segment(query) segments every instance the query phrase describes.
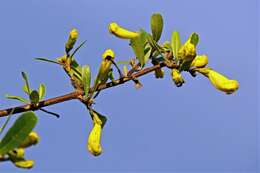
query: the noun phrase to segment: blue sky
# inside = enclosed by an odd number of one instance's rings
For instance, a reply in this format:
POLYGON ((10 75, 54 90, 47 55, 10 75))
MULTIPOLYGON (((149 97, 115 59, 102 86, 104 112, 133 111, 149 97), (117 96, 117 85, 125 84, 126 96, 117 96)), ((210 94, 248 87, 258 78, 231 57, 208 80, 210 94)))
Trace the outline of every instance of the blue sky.
MULTIPOLYGON (((259 5, 257 0, 222 0, 214 1, 198 0, 194 1, 188 0, 143 1, 134 0, 128 1, 112 0, 108 1, 64 0, 30 0, 24 1, 2 0, 0 8, 1 30, 0 44, 2 65, 0 71, 2 78, 0 89, 1 108, 17 105, 17 102, 4 99, 5 94, 23 95, 21 88, 23 83, 19 72, 26 71, 29 75, 32 87, 36 88, 41 81, 47 85, 47 98, 64 94, 72 91, 68 78, 60 68, 52 64, 46 64, 34 61, 34 57, 43 57, 54 58, 64 54, 64 44, 67 39, 67 35, 71 28, 76 27, 80 32, 79 41, 87 40, 86 46, 80 50, 76 57, 81 64, 90 64, 93 74, 97 72, 103 51, 109 47, 116 52, 116 60, 126 60, 134 55, 127 41, 118 39, 109 34, 107 26, 110 22, 115 21, 121 25, 132 30, 144 29, 150 31, 150 17, 152 13, 159 12, 163 15, 165 23, 161 41, 169 40, 173 30, 179 30, 183 43, 192 31, 200 34, 200 42, 198 46, 198 53, 209 55, 209 66, 231 78, 238 80, 241 88, 233 95, 226 95, 216 90, 204 76, 193 78, 188 74, 183 74, 186 81, 185 85, 179 89, 174 86, 168 70, 163 80, 155 79, 151 74, 141 78, 144 87, 137 91, 131 83, 104 91, 99 97, 94 108, 108 116, 108 122, 105 127, 102 138, 103 154, 99 157, 94 157, 87 152, 86 145, 88 134, 92 127, 91 121, 87 111, 79 101, 71 101, 51 106, 47 109, 61 114, 61 119, 56 119, 41 112, 36 112, 39 117, 39 123, 35 130, 42 136, 39 145, 28 150, 26 154, 27 158, 36 160, 36 166, 31 170, 18 170, 9 163, 0 163, 0 172, 108 172, 123 171, 142 172, 146 171, 163 172, 256 172, 258 163, 257 157, 258 145, 257 141, 258 137, 259 73, 259 5)), ((1 118, 0 123, 5 120, 1 118)))

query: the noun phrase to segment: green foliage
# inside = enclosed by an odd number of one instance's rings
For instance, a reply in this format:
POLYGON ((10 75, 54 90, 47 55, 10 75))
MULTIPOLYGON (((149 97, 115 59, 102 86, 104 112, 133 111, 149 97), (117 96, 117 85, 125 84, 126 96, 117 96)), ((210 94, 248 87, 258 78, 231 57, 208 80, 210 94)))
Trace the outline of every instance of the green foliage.
POLYGON ((26 99, 19 96, 15 96, 6 94, 5 97, 9 99, 14 99, 20 101, 24 103, 28 103, 30 102, 26 99))
POLYGON ((181 46, 181 42, 179 32, 175 31, 173 33, 172 31, 171 46, 173 54, 174 57, 178 59, 178 53, 179 49, 181 46))
POLYGON ((59 62, 55 60, 51 60, 46 58, 35 58, 35 60, 41 61, 48 62, 56 64, 60 64, 59 65, 61 64, 59 62))
POLYGON ((31 91, 29 85, 27 74, 24 72, 21 73, 23 78, 25 82, 25 89, 23 89, 27 92, 25 93, 31 93, 31 91))
POLYGON ((153 39, 157 42, 160 38, 162 33, 163 27, 163 17, 160 15, 162 14, 156 13, 152 15, 151 18, 151 28, 153 39))
POLYGON ((196 33, 192 33, 190 37, 190 41, 194 46, 198 46, 197 45, 199 41, 199 35, 196 33))
POLYGON ((44 84, 40 84, 38 90, 39 96, 39 100, 43 99, 45 95, 46 91, 46 88, 44 84))
POLYGON ((91 80, 91 71, 89 66, 87 65, 86 65, 82 67, 82 80, 84 89, 85 97, 87 97, 89 92, 91 80))
POLYGON ((21 115, 15 122, 12 126, 7 132, 5 136, 3 138, 0 143, 0 155, 6 154, 8 152, 19 146, 26 138, 33 129, 37 123, 37 118, 35 114, 31 111, 30 112, 26 112, 21 115))
POLYGON ((140 63, 142 67, 145 65, 145 61, 144 57, 145 53, 144 54, 145 49, 146 37, 147 35, 145 31, 144 30, 140 30, 140 32, 139 36, 135 37, 130 40, 130 43, 134 51, 136 56, 140 63))

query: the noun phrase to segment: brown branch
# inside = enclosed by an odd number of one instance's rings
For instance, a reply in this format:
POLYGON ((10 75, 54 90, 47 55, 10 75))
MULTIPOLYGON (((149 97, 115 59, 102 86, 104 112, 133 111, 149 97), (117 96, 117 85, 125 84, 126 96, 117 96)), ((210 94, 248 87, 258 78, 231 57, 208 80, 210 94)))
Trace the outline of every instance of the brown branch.
MULTIPOLYGON (((72 100, 73 99, 77 99, 81 100, 82 96, 84 95, 84 91, 80 90, 76 90, 76 91, 60 96, 45 100, 39 102, 39 104, 35 105, 31 104, 21 105, 22 106, 13 107, 1 110, 0 111, 0 117, 3 117, 9 115, 11 112, 13 108, 14 110, 13 114, 24 112, 32 110, 33 111, 40 109, 40 108, 48 106, 66 101, 72 100)), ((100 91, 109 88, 119 85, 124 84, 124 83, 136 78, 140 77, 149 73, 155 70, 166 66, 166 64, 165 63, 161 63, 150 67, 144 68, 144 69, 132 74, 130 76, 115 80, 116 81, 105 83, 107 84, 100 85, 97 90, 98 91, 100 91)), ((177 68, 178 66, 174 64, 170 67, 173 68, 177 68)), ((91 87, 90 92, 93 91, 94 88, 92 88, 91 87)))

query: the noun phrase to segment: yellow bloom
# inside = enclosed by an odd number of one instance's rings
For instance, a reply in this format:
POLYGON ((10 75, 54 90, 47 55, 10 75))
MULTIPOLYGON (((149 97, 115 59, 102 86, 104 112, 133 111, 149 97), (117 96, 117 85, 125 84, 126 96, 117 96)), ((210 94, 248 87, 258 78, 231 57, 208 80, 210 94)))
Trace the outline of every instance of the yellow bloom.
POLYGON ((34 161, 32 160, 20 160, 15 162, 14 161, 15 166, 21 168, 29 169, 33 167, 34 163, 34 161))
POLYGON ((109 76, 108 75, 111 68, 112 62, 111 60, 114 60, 115 56, 115 54, 112 49, 107 49, 102 55, 102 61, 100 66, 99 71, 95 80, 94 85, 94 89, 96 90, 98 86, 98 85, 106 83, 106 80, 107 82, 109 76))
POLYGON ((192 62, 190 66, 191 67, 201 68, 206 66, 208 63, 208 59, 207 55, 197 55, 192 62))
POLYGON ((101 154, 102 152, 102 148, 100 143, 101 139, 101 135, 102 129, 101 124, 95 123, 94 122, 94 126, 89 135, 88 142, 88 146, 87 146, 90 153, 94 155, 95 156, 97 156, 101 154))
POLYGON ((196 69, 196 71, 197 71, 208 77, 211 82, 215 88, 226 93, 227 94, 231 94, 236 91, 239 87, 239 85, 238 81, 234 80, 231 80, 215 71, 209 68, 204 68, 200 69, 196 69))
POLYGON ((163 78, 164 76, 164 70, 162 69, 156 69, 155 72, 155 77, 158 78, 163 78))
POLYGON ((193 35, 197 35, 196 33, 192 33, 188 39, 180 48, 178 52, 178 56, 181 60, 186 61, 192 61, 196 56, 196 46, 193 40, 191 39, 195 36, 193 35))
POLYGON ((178 57, 184 61, 189 61, 193 60, 196 56, 196 48, 193 44, 188 41, 183 45, 182 45, 178 52, 178 57))
POLYGON ((119 26, 117 23, 113 22, 114 23, 110 23, 109 26, 109 32, 114 35, 120 38, 125 39, 129 39, 139 36, 139 33, 137 32, 133 32, 119 26))
POLYGON ((109 49, 105 50, 106 51, 102 54, 102 58, 105 59, 109 57, 112 59, 110 60, 114 60, 115 56, 115 54, 113 50, 109 49))
POLYGON ((172 69, 172 74, 171 72, 172 78, 172 79, 177 87, 183 86, 182 85, 184 82, 184 80, 182 76, 179 71, 180 70, 174 69, 172 69))
POLYGON ((38 143, 40 139, 37 133, 35 132, 31 132, 25 140, 26 141, 21 142, 23 143, 18 146, 21 148, 26 148, 32 146, 32 145, 36 145, 38 143))
POLYGON ((78 37, 78 33, 77 29, 74 28, 70 31, 68 40, 65 46, 66 53, 67 53, 72 49, 73 49, 74 44, 75 44, 78 37))

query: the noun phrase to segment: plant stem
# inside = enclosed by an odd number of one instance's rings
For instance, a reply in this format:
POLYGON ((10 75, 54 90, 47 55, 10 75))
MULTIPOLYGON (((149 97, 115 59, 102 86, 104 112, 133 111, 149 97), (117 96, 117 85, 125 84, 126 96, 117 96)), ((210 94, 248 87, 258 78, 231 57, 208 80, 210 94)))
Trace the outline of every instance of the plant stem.
MULTIPOLYGON (((37 105, 29 104, 13 107, 1 110, 0 111, 0 117, 3 117, 8 115, 11 113, 12 109, 14 109, 13 114, 11 115, 28 111, 34 111, 44 107, 63 102, 75 99, 77 99, 81 100, 84 94, 84 91, 82 90, 76 90, 76 91, 60 96, 41 101, 37 105)), ((145 68, 135 73, 131 74, 131 76, 125 77, 120 79, 120 78, 112 82, 109 82, 105 84, 100 85, 97 89, 97 91, 99 91, 103 90, 123 84, 131 80, 142 76, 154 71, 155 70, 166 66, 166 64, 165 63, 161 63, 150 67, 145 68)), ((174 65, 170 68, 177 68, 178 66, 179 65, 174 65)), ((93 91, 94 88, 90 88, 90 92, 93 91)))

